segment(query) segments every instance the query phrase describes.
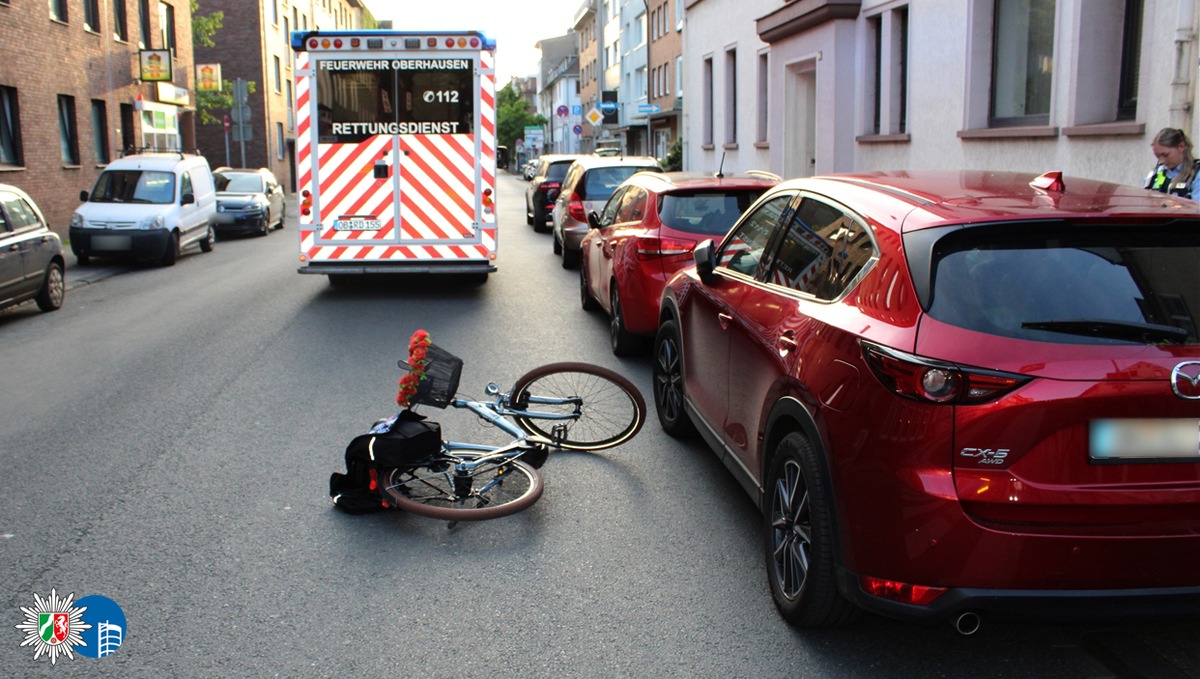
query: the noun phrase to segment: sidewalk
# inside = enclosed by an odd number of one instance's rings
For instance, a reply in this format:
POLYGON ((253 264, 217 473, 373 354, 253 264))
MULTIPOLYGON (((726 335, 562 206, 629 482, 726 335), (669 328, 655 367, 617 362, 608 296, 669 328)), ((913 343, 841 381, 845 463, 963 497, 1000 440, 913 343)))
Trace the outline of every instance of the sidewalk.
POLYGON ((73 256, 68 251, 65 256, 66 262, 65 276, 66 290, 70 291, 83 286, 98 282, 113 276, 129 271, 131 267, 118 265, 96 265, 80 266, 76 264, 73 256))

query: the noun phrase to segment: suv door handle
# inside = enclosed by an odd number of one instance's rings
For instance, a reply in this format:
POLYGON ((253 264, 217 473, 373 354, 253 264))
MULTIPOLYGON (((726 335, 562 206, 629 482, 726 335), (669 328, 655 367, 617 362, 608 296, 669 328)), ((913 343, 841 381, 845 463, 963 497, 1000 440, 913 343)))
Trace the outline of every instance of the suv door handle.
POLYGON ((722 312, 720 312, 717 314, 720 325, 722 329, 727 329, 733 317, 729 314, 722 312))

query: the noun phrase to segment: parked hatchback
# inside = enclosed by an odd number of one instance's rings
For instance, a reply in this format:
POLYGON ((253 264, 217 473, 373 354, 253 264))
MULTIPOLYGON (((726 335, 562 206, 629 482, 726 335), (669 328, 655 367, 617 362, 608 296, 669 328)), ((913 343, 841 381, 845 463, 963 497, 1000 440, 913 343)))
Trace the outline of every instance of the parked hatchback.
POLYGON ((694 266, 677 274, 664 290, 653 372, 656 409, 664 430, 679 436, 697 429, 762 508, 766 569, 775 604, 786 619, 801 627, 847 622, 859 607, 896 617, 953 621, 962 633, 974 632, 986 616, 1190 615, 1200 612, 1200 292, 1200 213, 1195 203, 1127 187, 1079 179, 979 171, 911 172, 818 177, 781 183, 753 205, 722 241, 697 245, 694 266))
POLYGON ((589 228, 586 213, 602 208, 619 185, 635 173, 641 171, 663 171, 657 161, 650 157, 621 157, 581 156, 569 167, 553 209, 552 217, 554 242, 553 252, 562 256, 562 266, 569 269, 579 263, 581 243, 589 228))
POLYGON ((546 223, 550 216, 554 203, 558 196, 562 180, 571 164, 577 156, 562 154, 551 154, 540 156, 526 191, 526 201, 527 223, 533 227, 536 232, 546 231, 546 223))
POLYGON ((693 247, 702 239, 723 237, 743 211, 768 189, 778 183, 779 177, 762 172, 727 176, 677 172, 637 172, 619 186, 599 213, 591 212, 588 216, 590 229, 581 244, 580 289, 583 309, 603 308, 610 316, 612 352, 623 356, 643 347, 658 328, 659 302, 664 285, 675 272, 691 264, 693 247))
POLYGON ((266 168, 252 169, 219 168, 213 174, 216 191, 217 207, 214 224, 217 233, 253 232, 263 236, 268 235, 273 228, 283 229, 286 209, 283 190, 274 174, 266 168))
POLYGON ((33 299, 42 311, 58 310, 62 305, 65 297, 64 273, 65 267, 62 243, 58 235, 50 230, 43 214, 30 196, 15 186, 0 183, 0 309, 33 299))
POLYGON ((81 192, 82 205, 73 214, 69 230, 72 251, 80 264, 86 265, 92 256, 119 257, 158 262, 165 266, 173 265, 183 248, 196 244, 204 252, 212 251, 215 238, 216 195, 211 169, 204 157, 178 153, 149 153, 123 157, 108 164, 100 175, 91 193, 81 192))

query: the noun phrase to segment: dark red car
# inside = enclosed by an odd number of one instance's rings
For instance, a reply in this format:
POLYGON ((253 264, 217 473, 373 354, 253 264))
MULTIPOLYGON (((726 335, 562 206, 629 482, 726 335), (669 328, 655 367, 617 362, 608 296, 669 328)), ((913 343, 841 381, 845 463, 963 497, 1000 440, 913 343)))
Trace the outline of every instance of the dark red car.
POLYGON ((602 307, 611 316, 611 343, 614 354, 625 355, 638 350, 658 329, 659 303, 664 284, 676 271, 692 264, 692 251, 699 240, 723 237, 743 211, 780 179, 764 172, 725 176, 675 172, 644 172, 633 175, 618 187, 600 213, 589 216, 590 229, 582 241, 580 275, 581 304, 586 311, 602 307))
POLYGON ((784 618, 801 627, 847 622, 859 608, 908 619, 948 619, 970 634, 984 617, 1200 616, 1200 220, 1200 204, 1114 184, 1048 175, 965 171, 876 173, 818 177, 781 183, 752 206, 720 244, 702 243, 695 250, 696 266, 677 273, 664 291, 653 373, 657 412, 664 430, 678 436, 698 430, 761 507, 769 587, 784 618))

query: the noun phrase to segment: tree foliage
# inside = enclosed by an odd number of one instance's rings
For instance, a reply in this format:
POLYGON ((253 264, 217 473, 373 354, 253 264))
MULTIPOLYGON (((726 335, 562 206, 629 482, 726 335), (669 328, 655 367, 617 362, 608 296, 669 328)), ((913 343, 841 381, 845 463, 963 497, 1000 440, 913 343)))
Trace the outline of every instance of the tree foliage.
POLYGON ((206 15, 198 15, 199 5, 198 0, 191 0, 193 44, 197 46, 212 47, 216 45, 212 37, 223 27, 224 12, 219 10, 206 15))
POLYGON ((529 102, 522 98, 514 80, 497 93, 497 144, 513 148, 518 138, 523 137, 525 126, 544 126, 547 121, 544 117, 531 111, 529 102))

